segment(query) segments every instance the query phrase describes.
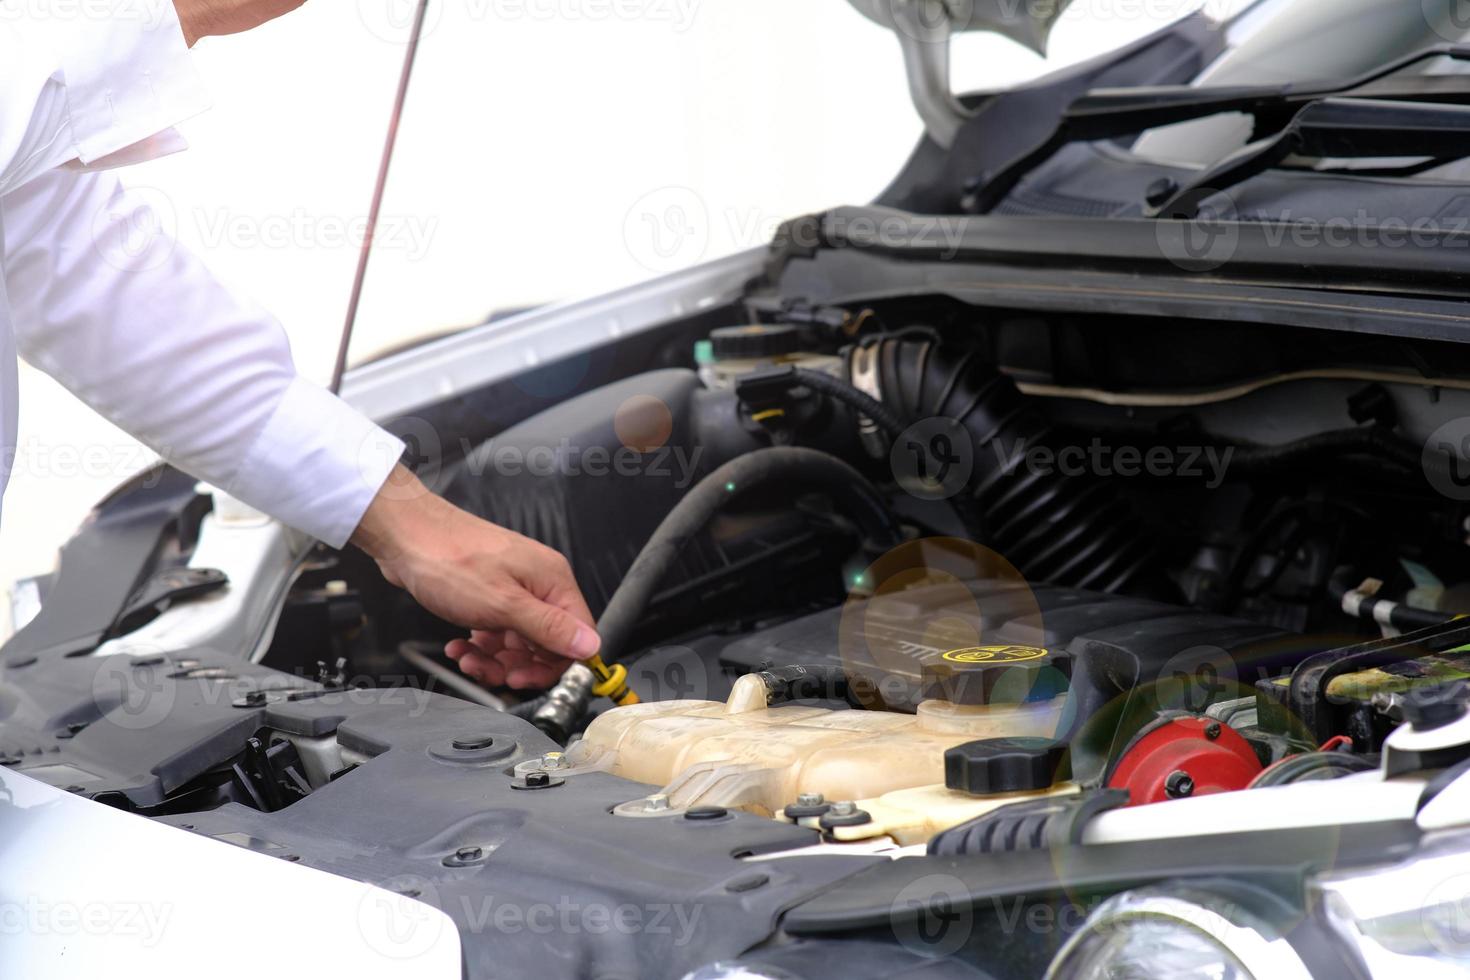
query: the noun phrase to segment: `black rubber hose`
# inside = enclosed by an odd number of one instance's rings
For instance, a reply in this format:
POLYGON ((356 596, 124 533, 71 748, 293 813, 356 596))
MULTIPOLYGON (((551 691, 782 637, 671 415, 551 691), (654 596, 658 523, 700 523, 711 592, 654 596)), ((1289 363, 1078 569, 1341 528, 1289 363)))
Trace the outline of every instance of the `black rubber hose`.
POLYGON ((792 372, 793 377, 806 387, 843 402, 871 420, 886 434, 896 440, 905 430, 905 424, 881 402, 847 382, 820 371, 796 367, 792 372))
POLYGON ((1013 382, 972 348, 964 355, 924 338, 890 338, 876 344, 877 370, 883 401, 904 424, 931 417, 951 418, 969 433, 973 450, 968 493, 973 534, 1017 568, 1029 580, 1111 592, 1124 589, 1177 600, 1177 589, 1159 570, 1151 538, 1113 483, 1098 475, 1075 475, 1028 465, 1030 450, 1041 447, 1059 448, 1051 422, 1013 382))
MULTIPOLYGON (((1455 619, 1455 614, 1413 607, 1404 603, 1376 597, 1364 597, 1357 606, 1357 618, 1366 622, 1380 623, 1380 615, 1386 616, 1391 626, 1402 631, 1411 631, 1444 624, 1455 619)), ((1344 577, 1338 576, 1328 583, 1328 594, 1336 605, 1341 606, 1344 598, 1353 588, 1344 577)))
POLYGON ((724 464, 694 486, 656 528, 611 598, 598 623, 604 662, 613 663, 621 657, 627 642, 656 591, 686 544, 731 500, 754 487, 782 483, 789 484, 793 492, 818 490, 832 495, 840 511, 857 523, 870 547, 886 550, 901 542, 901 533, 883 498, 853 467, 833 456, 810 448, 776 447, 756 450, 724 464))
POLYGON ((1312 462, 1320 458, 1329 458, 1358 453, 1389 462, 1410 472, 1421 472, 1425 466, 1422 450, 1398 434, 1379 426, 1370 426, 1319 433, 1276 446, 1238 446, 1231 449, 1229 468, 1244 473, 1312 462))
POLYGON ((547 695, 543 694, 505 708, 508 713, 524 719, 530 719, 535 713, 547 701, 547 695))

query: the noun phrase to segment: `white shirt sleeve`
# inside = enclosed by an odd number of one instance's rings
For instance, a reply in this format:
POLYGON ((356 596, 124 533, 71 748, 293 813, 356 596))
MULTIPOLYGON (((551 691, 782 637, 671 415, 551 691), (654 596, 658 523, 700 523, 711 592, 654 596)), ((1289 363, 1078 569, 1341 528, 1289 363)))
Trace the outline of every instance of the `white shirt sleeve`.
POLYGON ((105 164, 112 156, 155 141, 177 123, 206 109, 208 98, 189 57, 172 0, 101 0, 91 3, 66 3, 19 18, 0 18, 0 194, 7 193, 40 174, 75 160, 84 165, 105 164))
POLYGON ((337 548, 344 545, 404 448, 402 443, 330 394, 296 376, 285 334, 268 314, 234 297, 172 237, 171 203, 160 193, 128 193, 112 175, 79 171, 134 161, 178 148, 169 127, 205 108, 208 103, 191 64, 171 0, 110 0, 57 5, 51 13, 0 20, 0 210, 5 291, 19 351, 93 407, 179 467, 337 548))
POLYGON ((334 396, 297 376, 284 330, 267 313, 231 294, 194 255, 173 240, 169 198, 157 191, 127 191, 113 174, 52 170, 0 199, 4 217, 4 270, 19 353, 109 419, 180 468, 336 548, 345 544, 403 451, 404 444, 334 396))

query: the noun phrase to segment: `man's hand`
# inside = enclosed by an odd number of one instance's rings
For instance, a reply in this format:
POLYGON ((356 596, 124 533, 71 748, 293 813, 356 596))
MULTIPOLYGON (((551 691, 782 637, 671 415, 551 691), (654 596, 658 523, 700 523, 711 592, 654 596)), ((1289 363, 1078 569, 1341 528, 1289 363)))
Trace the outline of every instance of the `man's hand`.
POLYGON ((408 590, 428 611, 472 630, 470 639, 452 641, 445 650, 464 672, 490 686, 545 688, 554 683, 573 659, 584 659, 598 652, 600 643, 590 614, 565 558, 553 549, 470 515, 430 492, 413 474, 400 465, 395 469, 366 512, 352 540, 375 559, 389 581, 408 590))
POLYGON ((188 47, 192 47, 201 37, 225 35, 244 32, 285 14, 301 6, 304 0, 173 0, 188 47))

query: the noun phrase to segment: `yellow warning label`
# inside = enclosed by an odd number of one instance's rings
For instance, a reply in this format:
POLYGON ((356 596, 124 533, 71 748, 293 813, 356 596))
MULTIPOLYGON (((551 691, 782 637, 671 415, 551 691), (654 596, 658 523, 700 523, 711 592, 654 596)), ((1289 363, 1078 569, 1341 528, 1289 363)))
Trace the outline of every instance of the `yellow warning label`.
POLYGON ((1005 664, 1022 662, 1046 657, 1048 653, 1047 649, 1030 646, 1010 645, 992 645, 963 648, 949 651, 942 654, 942 659, 959 663, 1005 664))

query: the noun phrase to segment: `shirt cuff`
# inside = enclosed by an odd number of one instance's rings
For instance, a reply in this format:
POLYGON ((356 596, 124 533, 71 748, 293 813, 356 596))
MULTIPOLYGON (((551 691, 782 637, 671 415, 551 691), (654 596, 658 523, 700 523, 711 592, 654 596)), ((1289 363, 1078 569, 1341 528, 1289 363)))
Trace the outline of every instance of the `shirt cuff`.
POLYGON ((337 548, 343 547, 356 529, 368 507, 403 454, 406 444, 324 389, 297 377, 293 380, 226 491, 237 498, 337 548))
POLYGON ((208 99, 201 79, 191 59, 172 0, 113 0, 111 14, 70 23, 56 33, 75 152, 82 164, 90 164, 146 140, 207 109, 208 99))

